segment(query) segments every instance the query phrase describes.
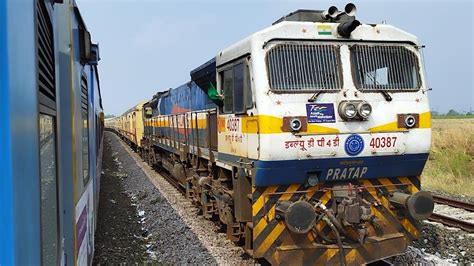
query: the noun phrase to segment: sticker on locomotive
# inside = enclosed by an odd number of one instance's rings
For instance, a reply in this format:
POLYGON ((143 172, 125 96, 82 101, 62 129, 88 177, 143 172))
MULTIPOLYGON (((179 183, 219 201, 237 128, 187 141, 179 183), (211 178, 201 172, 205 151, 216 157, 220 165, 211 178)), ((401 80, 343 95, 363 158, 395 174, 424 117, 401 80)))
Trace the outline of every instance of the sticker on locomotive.
POLYGON ((308 123, 334 123, 336 122, 335 118, 334 105, 333 103, 316 103, 314 104, 306 104, 306 107, 308 123))
POLYGON ((346 139, 345 144, 345 150, 347 154, 351 156, 355 156, 359 154, 363 151, 364 147, 364 143, 363 139, 360 135, 356 134, 352 134, 346 139))

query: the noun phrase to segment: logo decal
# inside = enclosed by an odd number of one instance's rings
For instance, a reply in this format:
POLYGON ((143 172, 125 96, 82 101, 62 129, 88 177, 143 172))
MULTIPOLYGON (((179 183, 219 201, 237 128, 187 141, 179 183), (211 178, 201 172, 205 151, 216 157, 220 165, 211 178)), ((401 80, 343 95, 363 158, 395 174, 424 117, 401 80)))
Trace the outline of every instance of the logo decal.
POLYGON ((357 134, 352 134, 346 139, 345 144, 345 150, 347 154, 351 156, 355 156, 361 153, 364 148, 364 142, 361 136, 357 134))
POLYGON ((316 104, 306 104, 306 109, 307 113, 308 123, 335 123, 335 119, 334 106, 332 103, 318 103, 316 104))

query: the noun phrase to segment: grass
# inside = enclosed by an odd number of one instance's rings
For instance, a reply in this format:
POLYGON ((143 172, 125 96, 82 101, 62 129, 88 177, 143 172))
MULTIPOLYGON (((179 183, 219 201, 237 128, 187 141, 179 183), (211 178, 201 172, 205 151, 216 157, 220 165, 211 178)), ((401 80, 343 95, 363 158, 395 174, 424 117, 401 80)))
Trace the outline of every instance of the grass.
POLYGON ((422 185, 424 189, 446 192, 458 195, 460 194, 474 198, 474 119, 470 118, 464 119, 451 119, 436 119, 432 120, 432 146, 430 156, 423 173, 422 185))
POLYGON ((474 118, 474 115, 433 115, 432 118, 437 120, 440 119, 465 119, 474 118))

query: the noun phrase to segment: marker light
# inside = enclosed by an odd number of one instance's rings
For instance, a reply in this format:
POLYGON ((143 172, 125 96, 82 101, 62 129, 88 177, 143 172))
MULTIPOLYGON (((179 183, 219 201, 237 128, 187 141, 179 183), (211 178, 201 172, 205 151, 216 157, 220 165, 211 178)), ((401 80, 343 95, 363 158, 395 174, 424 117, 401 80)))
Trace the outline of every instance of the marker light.
POLYGON ((407 115, 405 118, 405 124, 406 128, 413 128, 416 124, 416 118, 412 115, 407 115))
POLYGON ((302 128, 302 124, 300 119, 296 118, 294 118, 290 120, 290 129, 293 131, 298 131, 302 128))
POLYGON ((372 109, 371 105, 366 102, 362 102, 358 104, 358 113, 364 120, 368 118, 370 115, 372 111, 372 109))

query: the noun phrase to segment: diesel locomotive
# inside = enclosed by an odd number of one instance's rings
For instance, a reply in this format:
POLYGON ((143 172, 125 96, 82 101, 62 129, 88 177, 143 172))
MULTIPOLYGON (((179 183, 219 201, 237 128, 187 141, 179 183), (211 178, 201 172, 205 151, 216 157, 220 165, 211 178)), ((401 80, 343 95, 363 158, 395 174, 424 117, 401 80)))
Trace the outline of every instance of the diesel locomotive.
POLYGON ((74 0, 0 0, 0 265, 91 265, 94 251, 94 236, 97 213, 101 166, 102 140, 104 121, 98 71, 99 47, 91 42, 91 36, 74 0))
POLYGON ((123 116, 106 121, 106 125, 128 140, 147 162, 170 173, 186 192, 186 196, 199 207, 203 216, 224 224, 230 240, 243 244, 244 250, 254 258, 263 258, 273 264, 363 264, 403 253, 411 241, 420 236, 420 221, 430 216, 434 206, 432 196, 421 189, 421 175, 430 150, 431 134, 430 110, 419 42, 415 36, 388 24, 363 24, 355 18, 356 7, 349 3, 342 12, 333 6, 326 10, 298 10, 279 19, 273 25, 254 34, 217 53, 216 57, 190 72, 191 81, 177 88, 157 93, 150 100, 131 109, 123 116), (141 121, 131 119, 143 116, 141 121))

